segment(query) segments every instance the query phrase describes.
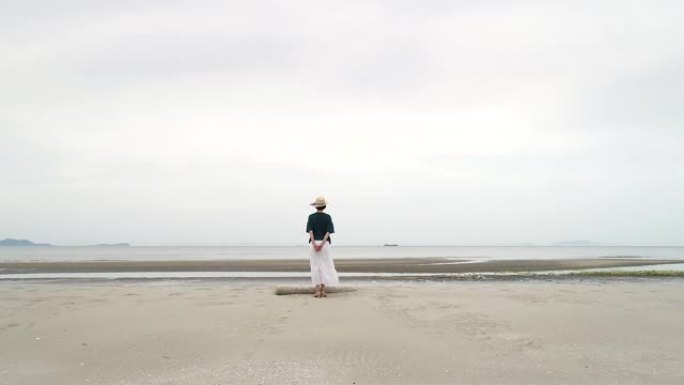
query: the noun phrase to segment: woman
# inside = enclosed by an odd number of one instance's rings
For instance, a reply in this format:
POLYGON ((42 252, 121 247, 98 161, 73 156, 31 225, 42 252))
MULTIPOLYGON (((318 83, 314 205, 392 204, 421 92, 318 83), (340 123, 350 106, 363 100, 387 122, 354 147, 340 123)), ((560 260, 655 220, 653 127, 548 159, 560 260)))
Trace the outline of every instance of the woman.
POLYGON ((339 283, 339 278, 332 259, 331 252, 331 241, 330 234, 334 233, 334 228, 331 216, 323 212, 327 205, 325 198, 318 196, 311 205, 315 207, 317 211, 309 216, 306 230, 309 235, 310 251, 310 262, 312 278, 312 282, 315 286, 315 293, 314 297, 319 298, 326 297, 325 289, 326 285, 335 284, 339 283))

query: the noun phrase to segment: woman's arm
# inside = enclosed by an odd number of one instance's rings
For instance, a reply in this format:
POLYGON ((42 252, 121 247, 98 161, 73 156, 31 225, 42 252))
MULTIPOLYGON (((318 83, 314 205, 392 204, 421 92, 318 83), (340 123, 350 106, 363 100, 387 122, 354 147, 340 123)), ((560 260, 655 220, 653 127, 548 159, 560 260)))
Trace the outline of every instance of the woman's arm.
POLYGON ((325 246, 328 239, 330 233, 326 232, 326 233, 323 239, 320 244, 314 245, 314 249, 317 251, 319 251, 325 246))
MULTIPOLYGON (((315 251, 320 251, 324 246, 329 237, 329 233, 326 232, 326 233, 323 239, 319 244, 313 243, 313 248, 314 246, 315 251)), ((311 237, 312 243, 313 241, 313 233, 311 233, 311 237)))
POLYGON ((313 243, 314 239, 314 234, 312 230, 310 231, 309 232, 310 238, 309 242, 312 243, 313 243))

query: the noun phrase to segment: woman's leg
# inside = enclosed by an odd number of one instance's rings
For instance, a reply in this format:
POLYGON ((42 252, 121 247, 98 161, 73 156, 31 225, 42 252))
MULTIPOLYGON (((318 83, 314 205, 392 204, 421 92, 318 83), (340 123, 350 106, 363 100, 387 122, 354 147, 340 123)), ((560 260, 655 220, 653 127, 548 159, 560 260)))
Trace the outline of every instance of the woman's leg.
POLYGON ((311 277, 312 283, 315 287, 314 297, 319 298, 320 296, 320 274, 318 264, 316 257, 316 253, 314 249, 315 242, 311 242, 310 247, 309 253, 311 269, 311 277))
POLYGON ((325 284, 321 284, 320 287, 321 285, 320 296, 323 297, 327 297, 326 293, 325 292, 325 284))

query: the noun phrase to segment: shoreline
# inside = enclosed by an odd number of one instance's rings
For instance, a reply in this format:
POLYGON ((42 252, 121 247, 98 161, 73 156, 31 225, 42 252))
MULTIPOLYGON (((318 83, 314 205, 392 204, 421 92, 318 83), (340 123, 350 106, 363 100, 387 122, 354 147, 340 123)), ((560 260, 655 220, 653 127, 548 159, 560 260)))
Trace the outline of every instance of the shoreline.
MULTIPOLYGON (((343 277, 339 286, 370 285, 436 284, 477 283, 557 283, 580 284, 585 283, 594 284, 663 282, 680 283, 684 282, 684 272, 676 271, 615 272, 611 271, 600 271, 598 272, 540 273, 504 274, 467 274, 445 275, 411 276, 387 276, 343 277)), ((140 284, 155 284, 160 283, 172 285, 181 285, 195 283, 202 283, 213 284, 224 283, 228 285, 254 285, 258 286, 271 285, 309 285, 310 279, 306 277, 157 277, 65 277, 61 276, 49 277, 31 277, 28 273, 26 277, 16 278, 3 278, 0 274, 0 285, 5 284, 9 285, 21 283, 34 284, 72 284, 76 285, 87 284, 125 283, 140 284)))
MULTIPOLYGON (((667 264, 683 264, 684 260, 663 259, 608 258, 521 260, 493 260, 434 258, 396 258, 392 259, 339 259, 335 261, 337 269, 340 273, 370 273, 431 274, 470 273, 512 273, 573 270, 605 268, 651 266, 667 264)), ((106 261, 0 262, 0 276, 10 274, 63 273, 115 273, 138 272, 270 272, 293 273, 310 271, 309 260, 299 260, 271 259, 269 260, 193 260, 171 261, 106 261)))

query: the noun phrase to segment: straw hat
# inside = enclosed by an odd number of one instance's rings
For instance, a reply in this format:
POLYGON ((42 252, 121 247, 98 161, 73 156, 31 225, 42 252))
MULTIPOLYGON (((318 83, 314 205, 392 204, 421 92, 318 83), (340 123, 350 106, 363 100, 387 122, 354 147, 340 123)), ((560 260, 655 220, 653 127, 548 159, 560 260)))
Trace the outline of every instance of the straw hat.
POLYGON ((314 202, 309 205, 319 208, 317 207, 322 207, 327 205, 328 203, 325 198, 326 197, 320 196, 319 196, 315 198, 314 202))

